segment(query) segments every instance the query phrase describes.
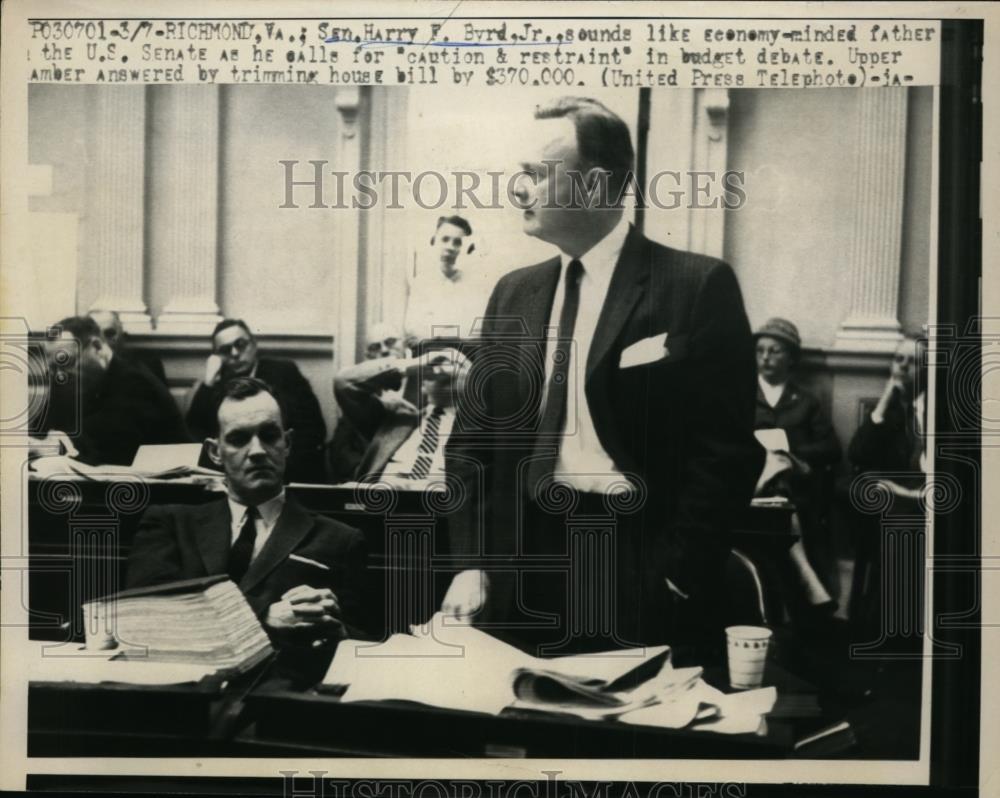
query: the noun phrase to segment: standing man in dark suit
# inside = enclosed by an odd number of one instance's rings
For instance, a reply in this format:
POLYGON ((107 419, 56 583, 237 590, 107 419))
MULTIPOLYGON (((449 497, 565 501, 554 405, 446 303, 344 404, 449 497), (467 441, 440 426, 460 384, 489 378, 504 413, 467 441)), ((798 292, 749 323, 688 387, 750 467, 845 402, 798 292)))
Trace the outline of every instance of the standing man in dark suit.
POLYGON ((118 356, 104 339, 97 323, 87 315, 63 319, 52 329, 59 334, 45 342, 48 374, 45 398, 31 422, 33 454, 67 454, 92 465, 130 465, 140 445, 177 443, 189 440, 177 405, 165 386, 144 368, 118 356), (49 444, 60 441, 58 448, 49 444))
POLYGON ((312 515, 286 494, 283 485, 285 468, 292 441, 274 393, 263 381, 253 378, 239 378, 228 382, 218 412, 219 437, 207 440, 210 457, 226 474, 227 498, 203 505, 150 507, 140 524, 127 565, 127 586, 138 587, 226 573, 238 586, 277 643, 340 639, 350 631, 350 623, 358 617, 365 556, 361 533, 336 521, 312 515))
POLYGON ((449 614, 507 626, 513 635, 550 653, 679 640, 682 636, 717 641, 724 601, 723 567, 730 550, 729 531, 735 515, 750 499, 764 456, 753 436, 755 385, 754 347, 738 284, 730 266, 712 258, 674 250, 646 239, 625 220, 621 197, 632 176, 633 150, 627 125, 594 99, 565 98, 535 111, 533 147, 524 159, 516 193, 526 233, 558 246, 559 257, 508 273, 495 287, 484 318, 483 338, 496 344, 496 355, 479 351, 449 449, 449 473, 463 480, 466 499, 450 524, 459 568, 442 607, 449 614))
POLYGON ((256 377, 270 386, 282 407, 287 422, 295 434, 295 444, 288 462, 288 481, 317 483, 325 482, 323 448, 325 444, 326 429, 318 401, 309 383, 292 361, 282 359, 258 357, 257 342, 246 323, 239 319, 225 319, 217 324, 212 335, 213 354, 207 359, 204 379, 196 383, 191 392, 186 418, 189 429, 198 438, 214 437, 217 433, 217 411, 225 392, 225 382, 236 377, 256 377))

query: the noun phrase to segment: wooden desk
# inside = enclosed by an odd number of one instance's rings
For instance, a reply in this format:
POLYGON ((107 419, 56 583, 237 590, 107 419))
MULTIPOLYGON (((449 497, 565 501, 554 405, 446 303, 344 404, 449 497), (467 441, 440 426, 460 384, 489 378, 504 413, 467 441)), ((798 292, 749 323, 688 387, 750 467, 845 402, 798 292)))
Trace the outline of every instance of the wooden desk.
POLYGON ((227 739, 219 737, 217 731, 224 724, 233 694, 223 689, 221 680, 212 678, 194 685, 152 687, 120 684, 92 684, 68 682, 31 682, 28 691, 28 757, 122 756, 203 756, 224 755, 227 739))
MULTIPOLYGON (((82 640, 82 627, 76 617, 80 603, 122 589, 125 563, 142 514, 149 505, 173 503, 196 504, 220 498, 220 492, 199 485, 168 481, 51 479, 28 481, 28 508, 29 606, 32 639, 82 640)), ((287 491, 312 511, 340 520, 363 531, 369 549, 369 575, 364 603, 368 630, 401 631, 429 617, 440 604, 453 573, 448 556, 447 520, 435 499, 420 491, 400 491, 388 498, 364 486, 351 487, 291 484, 287 491)), ((786 547, 795 539, 790 530, 790 509, 750 506, 735 535, 752 558, 757 551, 786 547)))
MULTIPOLYGON (((224 685, 215 677, 194 685, 163 687, 37 681, 28 687, 28 756, 206 756, 288 757, 293 756, 631 758, 769 758, 794 756, 794 740, 825 722, 820 718, 798 719, 776 716, 768 719, 766 734, 757 735, 726 735, 690 729, 677 730, 580 719, 538 712, 506 710, 498 716, 401 703, 344 703, 330 694, 289 689, 287 681, 265 682, 245 696, 252 673, 224 685)), ((812 689, 771 662, 764 682, 777 685, 784 698, 809 696, 812 689)), ((706 672, 706 678, 717 683, 722 669, 706 672)))

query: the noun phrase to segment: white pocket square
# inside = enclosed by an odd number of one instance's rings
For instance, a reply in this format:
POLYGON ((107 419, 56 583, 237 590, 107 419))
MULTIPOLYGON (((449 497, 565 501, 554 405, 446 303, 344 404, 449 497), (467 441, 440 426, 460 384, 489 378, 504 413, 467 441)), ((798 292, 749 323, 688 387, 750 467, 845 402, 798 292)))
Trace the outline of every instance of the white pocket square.
POLYGON ((623 349, 620 359, 619 368, 626 368, 658 361, 669 355, 669 350, 666 343, 668 334, 664 332, 635 342, 623 349))
POLYGON ((329 571, 330 567, 322 563, 312 559, 298 555, 294 553, 289 553, 289 559, 290 559, 317 567, 329 571))

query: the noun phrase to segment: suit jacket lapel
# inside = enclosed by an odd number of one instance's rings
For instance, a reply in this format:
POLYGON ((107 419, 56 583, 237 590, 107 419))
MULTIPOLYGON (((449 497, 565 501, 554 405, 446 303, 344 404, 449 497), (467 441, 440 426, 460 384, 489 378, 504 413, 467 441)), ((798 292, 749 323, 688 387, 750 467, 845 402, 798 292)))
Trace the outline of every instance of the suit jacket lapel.
POLYGON ((368 475, 379 475, 371 477, 374 482, 383 472, 391 458, 419 424, 419 417, 407 417, 403 419, 398 418, 390 419, 379 428, 364 456, 358 470, 358 476, 363 481, 367 481, 368 475))
POLYGON ((255 586, 277 566, 282 563, 313 527, 313 517, 290 496, 286 496, 285 505, 268 539, 260 553, 254 558, 239 586, 242 591, 247 592, 255 586))
POLYGON ((519 300, 526 336, 540 342, 534 369, 526 368, 519 369, 519 384, 521 397, 532 396, 540 400, 540 395, 537 384, 532 381, 533 374, 544 374, 544 345, 546 329, 553 324, 550 317, 561 270, 561 260, 558 256, 537 266, 531 280, 526 281, 527 296, 519 300))
POLYGON ((529 293, 523 304, 523 318, 527 328, 527 334, 534 337, 544 337, 545 329, 552 324, 550 316, 561 269, 561 260, 558 256, 550 260, 540 264, 528 285, 529 293))
POLYGON ((650 255, 648 251, 648 243, 632 226, 627 237, 610 282, 587 359, 586 375, 588 379, 607 354, 619 336, 635 305, 643 294, 645 284, 649 278, 650 255))
POLYGON ((231 518, 227 501, 223 499, 203 506, 195 518, 197 526, 193 531, 195 542, 208 575, 226 573, 231 542, 231 518))

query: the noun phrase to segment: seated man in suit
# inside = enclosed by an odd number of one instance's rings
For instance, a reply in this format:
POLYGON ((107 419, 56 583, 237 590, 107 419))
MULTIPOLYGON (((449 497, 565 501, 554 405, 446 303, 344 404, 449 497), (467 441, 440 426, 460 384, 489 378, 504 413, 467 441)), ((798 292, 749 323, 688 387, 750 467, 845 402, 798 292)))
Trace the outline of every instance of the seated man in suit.
POLYGON ((194 385, 189 400, 186 420, 190 430, 198 439, 213 437, 217 434, 217 410, 224 396, 224 387, 227 380, 238 377, 256 377, 269 385, 284 409, 289 427, 294 430, 296 444, 287 467, 288 479, 294 482, 325 482, 323 457, 326 429, 318 401, 309 383, 292 361, 282 359, 258 357, 257 343, 247 324, 239 319, 223 319, 215 328, 212 335, 213 354, 207 359, 204 378, 194 385))
MULTIPOLYGON (((370 437, 362 433, 346 415, 341 414, 327 448, 327 470, 331 484, 339 484, 353 480, 359 465, 370 443, 370 437)), ((402 334, 391 325, 384 322, 378 322, 371 325, 368 332, 364 356, 367 361, 390 357, 399 358, 405 357, 405 348, 402 334)), ((388 393, 383 393, 383 399, 388 398, 388 393)))
POLYGON ((227 383, 218 411, 219 438, 207 440, 210 457, 226 473, 227 497, 204 505, 151 507, 140 523, 127 565, 127 586, 138 587, 226 573, 239 587, 277 644, 342 639, 358 612, 366 556, 361 533, 334 520, 312 515, 284 493, 284 471, 292 445, 292 431, 287 429, 276 394, 260 379, 238 378, 227 383))
POLYGON ((128 342, 128 338, 121 321, 118 313, 112 310, 94 309, 87 314, 99 325, 103 337, 116 356, 145 368, 164 385, 168 385, 162 360, 155 354, 133 351, 128 342))
POLYGON ((156 380, 145 368, 139 367, 116 355, 104 339, 96 322, 90 316, 64 318, 57 326, 59 336, 45 341, 48 370, 47 401, 42 402, 30 425, 33 437, 31 454, 68 454, 90 464, 131 464, 139 445, 184 442, 190 440, 176 404, 164 385, 156 380))
POLYGON ((460 394, 469 362, 457 349, 441 349, 413 358, 383 358, 368 360, 342 370, 334 380, 334 392, 346 419, 370 441, 354 475, 358 481, 380 481, 404 487, 420 488, 433 478, 440 479, 444 473, 444 449, 454 423, 456 398, 460 394), (423 406, 420 410, 399 393, 404 379, 411 381, 421 379, 423 406))

